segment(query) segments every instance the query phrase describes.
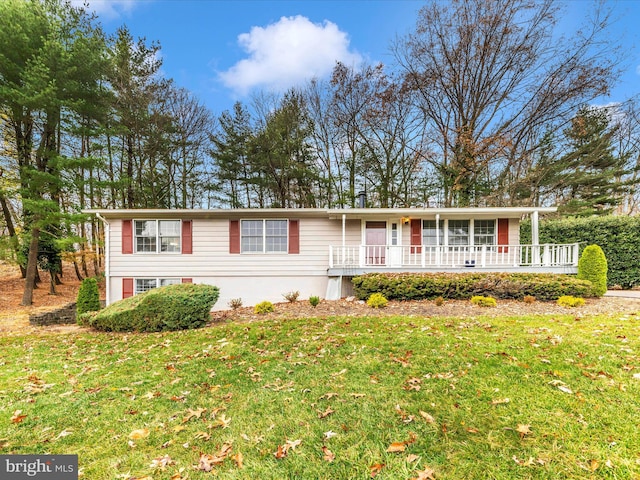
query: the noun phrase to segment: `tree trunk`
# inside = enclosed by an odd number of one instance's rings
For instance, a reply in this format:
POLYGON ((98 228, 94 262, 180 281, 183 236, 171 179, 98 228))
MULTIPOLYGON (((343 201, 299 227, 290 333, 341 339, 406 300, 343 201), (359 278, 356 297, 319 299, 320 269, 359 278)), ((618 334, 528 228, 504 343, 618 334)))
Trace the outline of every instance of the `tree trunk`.
POLYGON ((83 279, 82 275, 81 275, 77 261, 77 260, 74 256, 73 263, 74 267, 77 278, 80 281, 84 280, 83 279))
MULTIPOLYGON (((13 222, 8 204, 3 194, 0 192, 0 205, 2 209, 3 214, 5 218, 5 221, 10 238, 14 239, 15 237, 16 241, 15 248, 18 249, 19 247, 13 222)), ((21 273, 22 278, 26 278, 26 270, 23 265, 20 264, 19 266, 21 273)), ((2 175, 2 171, 0 168, 0 176, 2 175)))
POLYGON ((38 253, 39 233, 40 235, 39 227, 33 227, 29 249, 27 267, 26 271, 25 286, 23 294, 23 298, 21 304, 23 306, 31 306, 33 302, 33 293, 37 271, 37 261, 38 253))
POLYGON ((49 295, 56 295, 55 284, 56 286, 56 275, 54 271, 50 270, 49 272, 50 280, 50 288, 49 295))

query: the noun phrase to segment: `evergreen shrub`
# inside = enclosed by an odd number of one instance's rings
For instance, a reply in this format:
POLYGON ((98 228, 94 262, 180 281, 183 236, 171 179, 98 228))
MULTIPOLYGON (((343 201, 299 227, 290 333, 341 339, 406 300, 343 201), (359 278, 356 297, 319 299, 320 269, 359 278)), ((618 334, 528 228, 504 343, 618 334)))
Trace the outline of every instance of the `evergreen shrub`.
POLYGON ((76 302, 76 311, 78 316, 86 312, 97 311, 101 309, 99 294, 98 281, 94 278, 85 278, 82 282, 79 289, 76 302))
POLYGON ((590 281, 594 286, 594 292, 597 296, 601 296, 605 294, 607 290, 607 260, 602 248, 597 245, 588 245, 583 251, 578 264, 578 273, 577 278, 590 281))
POLYGON ((263 301, 263 302, 256 304, 254 308, 254 313, 259 314, 264 314, 269 313, 274 311, 274 307, 272 303, 268 301, 263 301))
POLYGON ((557 305, 568 307, 577 307, 585 305, 585 301, 583 298, 571 296, 563 296, 557 299, 557 305))
POLYGON ((388 302, 387 298, 383 295, 379 293, 373 293, 367 300, 367 305, 372 308, 384 308, 387 306, 388 302))
POLYGON ((315 308, 320 302, 320 297, 318 296, 312 296, 309 298, 309 302, 311 306, 315 308))
POLYGON ((219 289, 214 286, 199 284, 175 284, 152 289, 146 292, 122 300, 114 303, 97 313, 89 312, 80 316, 81 322, 98 330, 120 332, 126 331, 149 332, 168 331, 198 328, 203 326, 208 322, 210 315, 210 310, 217 300, 219 295, 219 289))
POLYGON ((491 296, 497 299, 523 299, 527 294, 543 301, 553 301, 564 295, 573 295, 583 297, 594 297, 592 282, 578 279, 573 275, 522 273, 371 273, 352 278, 354 293, 360 300, 366 300, 374 293, 379 293, 389 300, 413 300, 434 299, 438 297, 445 299, 468 299, 476 295, 491 296))
POLYGON ((495 307, 497 306, 497 302, 495 298, 491 297, 483 296, 473 296, 470 300, 472 304, 482 307, 495 307))

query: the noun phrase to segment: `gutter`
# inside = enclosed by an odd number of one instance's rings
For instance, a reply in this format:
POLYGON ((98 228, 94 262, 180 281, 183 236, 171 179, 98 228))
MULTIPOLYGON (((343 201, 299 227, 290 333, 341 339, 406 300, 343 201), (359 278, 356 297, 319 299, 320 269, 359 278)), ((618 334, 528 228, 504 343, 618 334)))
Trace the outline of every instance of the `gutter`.
POLYGON ((98 212, 94 212, 97 218, 102 221, 105 227, 104 229, 105 235, 105 282, 106 294, 105 305, 109 305, 110 301, 110 223, 98 212))

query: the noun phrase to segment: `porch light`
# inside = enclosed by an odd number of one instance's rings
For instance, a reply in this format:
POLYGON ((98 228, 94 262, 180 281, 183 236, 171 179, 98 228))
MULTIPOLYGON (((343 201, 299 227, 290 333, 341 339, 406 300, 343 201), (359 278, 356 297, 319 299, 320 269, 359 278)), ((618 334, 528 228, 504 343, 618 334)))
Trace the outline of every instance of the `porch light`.
POLYGON ((402 219, 401 219, 403 224, 406 225, 410 223, 410 217, 402 217, 402 219))

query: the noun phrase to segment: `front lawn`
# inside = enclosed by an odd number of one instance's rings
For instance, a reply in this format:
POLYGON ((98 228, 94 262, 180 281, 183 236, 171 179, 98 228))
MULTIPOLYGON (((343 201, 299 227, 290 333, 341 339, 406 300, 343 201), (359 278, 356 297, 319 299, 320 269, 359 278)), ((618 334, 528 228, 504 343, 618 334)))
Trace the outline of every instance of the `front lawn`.
POLYGON ((92 480, 133 479, 201 479, 208 478, 235 479, 422 479, 640 478, 640 319, 637 315, 585 318, 568 316, 456 319, 407 317, 289 320, 231 324, 195 331, 159 334, 81 334, 0 338, 0 454, 78 453, 83 478, 92 480))

